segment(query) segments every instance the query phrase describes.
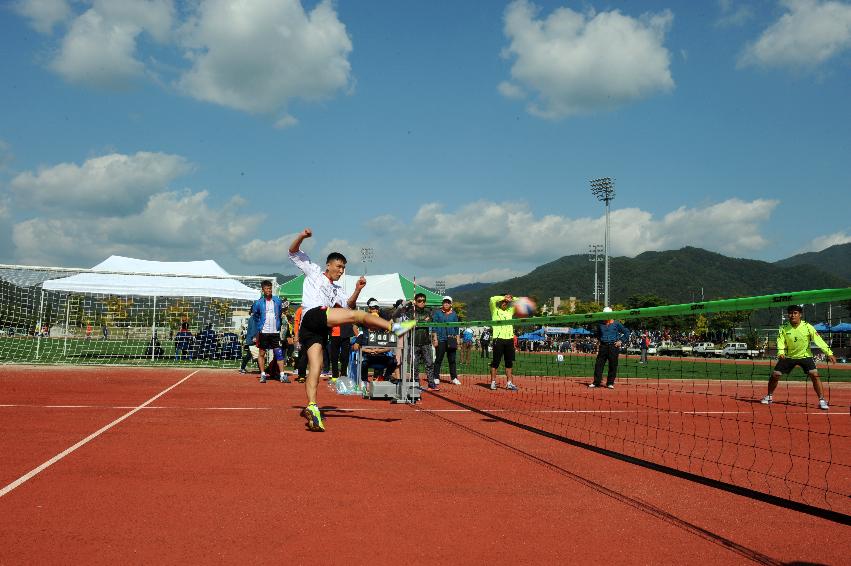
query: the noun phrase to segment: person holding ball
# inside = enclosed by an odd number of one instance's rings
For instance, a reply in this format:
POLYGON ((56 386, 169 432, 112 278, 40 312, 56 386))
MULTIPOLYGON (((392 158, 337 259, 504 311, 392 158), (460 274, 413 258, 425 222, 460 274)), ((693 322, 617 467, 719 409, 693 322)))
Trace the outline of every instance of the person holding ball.
MULTIPOLYGON (((513 325, 499 325, 493 327, 493 341, 492 346, 493 354, 490 372, 491 377, 490 390, 497 390, 496 375, 501 361, 503 358, 507 383, 505 388, 510 391, 517 391, 517 387, 513 383, 512 379, 513 365, 515 354, 513 325)), ((509 294, 492 296, 489 301, 492 321, 511 320, 514 315, 513 295, 509 294)))

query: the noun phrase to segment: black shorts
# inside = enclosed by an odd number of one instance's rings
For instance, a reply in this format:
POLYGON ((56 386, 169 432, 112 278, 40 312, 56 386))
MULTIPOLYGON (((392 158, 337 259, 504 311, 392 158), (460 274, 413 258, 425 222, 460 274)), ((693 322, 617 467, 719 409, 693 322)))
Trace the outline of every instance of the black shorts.
POLYGON ((306 350, 312 345, 318 343, 324 347, 327 346, 330 330, 327 324, 327 307, 315 307, 304 313, 301 322, 299 333, 299 340, 302 348, 306 350))
POLYGON ((799 359, 785 358, 779 359, 773 370, 782 374, 789 374, 796 366, 800 366, 805 373, 809 373, 817 370, 814 358, 810 357, 805 358, 797 358, 799 359))
POLYGON ((262 350, 273 350, 280 347, 280 335, 277 333, 259 333, 258 336, 258 347, 262 350))
POLYGON ((513 362, 515 358, 514 340, 497 338, 493 340, 492 348, 493 352, 493 356, 491 364, 492 368, 498 369, 502 358, 504 358, 505 364, 505 368, 509 369, 513 367, 513 362))

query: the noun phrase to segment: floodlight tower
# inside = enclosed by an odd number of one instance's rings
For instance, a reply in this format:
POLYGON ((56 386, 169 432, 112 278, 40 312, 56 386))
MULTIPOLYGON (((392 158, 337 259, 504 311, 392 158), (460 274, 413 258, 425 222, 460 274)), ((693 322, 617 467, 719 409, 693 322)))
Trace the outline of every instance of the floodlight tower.
POLYGON ((603 251, 603 244, 589 244, 589 261, 594 262, 594 287, 593 291, 594 303, 599 302, 599 294, 598 271, 598 262, 603 261, 599 254, 603 251))
POLYGON ((608 252, 610 237, 609 212, 610 202, 615 197, 614 182, 612 178, 605 177, 592 180, 590 182, 592 192, 597 199, 605 203, 605 227, 604 250, 604 307, 610 306, 609 299, 609 254, 608 252))
POLYGON ((367 275, 367 264, 372 262, 374 258, 374 248, 368 247, 361 248, 361 253, 363 268, 363 275, 367 275))
POLYGON ((446 281, 444 280, 436 280, 435 283, 435 289, 438 294, 442 296, 445 295, 446 291, 446 281))

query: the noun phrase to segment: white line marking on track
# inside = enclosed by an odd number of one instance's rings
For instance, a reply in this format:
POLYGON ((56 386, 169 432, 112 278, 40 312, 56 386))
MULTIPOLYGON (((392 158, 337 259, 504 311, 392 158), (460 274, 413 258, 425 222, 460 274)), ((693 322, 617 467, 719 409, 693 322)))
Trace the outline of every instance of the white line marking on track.
POLYGON ((182 379, 122 416, 103 427, 77 443, 6 486, 0 490, 0 497, 4 496, 38 474, 70 454, 136 413, 181 384, 201 370, 196 370, 182 379))

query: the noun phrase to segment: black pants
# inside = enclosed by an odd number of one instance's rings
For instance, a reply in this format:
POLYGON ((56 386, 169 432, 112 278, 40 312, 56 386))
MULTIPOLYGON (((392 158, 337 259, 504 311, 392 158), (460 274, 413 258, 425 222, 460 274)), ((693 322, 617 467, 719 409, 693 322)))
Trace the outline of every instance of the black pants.
POLYGON ((302 379, 306 378, 307 372, 307 365, 308 361, 307 352, 307 348, 302 346, 299 351, 299 354, 296 361, 296 367, 297 373, 299 378, 302 379))
POLYGON ((601 384, 603 367, 608 361, 607 385, 614 385, 617 372, 619 349, 613 343, 601 342, 597 354, 594 372, 594 384, 599 386, 601 384))
POLYGON ((348 337, 344 338, 337 336, 330 336, 328 350, 333 378, 338 378, 341 374, 345 376, 348 372, 348 365, 351 348, 351 344, 348 337))
POLYGON ((447 341, 439 341, 436 350, 434 365, 433 382, 438 381, 444 356, 445 354, 448 361, 450 377, 457 380, 456 357, 457 349, 447 349, 447 341))
POLYGON ((488 346, 490 341, 482 339, 481 341, 480 339, 481 351, 481 357, 483 358, 487 358, 488 356, 488 346))
POLYGON ((247 364, 251 361, 253 357, 251 352, 249 346, 243 346, 243 356, 241 362, 241 369, 246 371, 247 364))

